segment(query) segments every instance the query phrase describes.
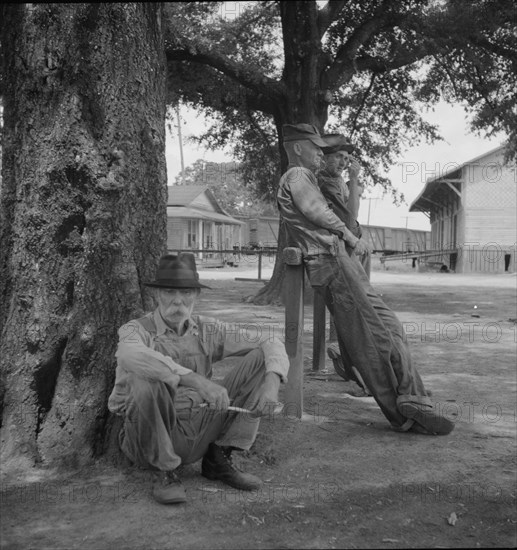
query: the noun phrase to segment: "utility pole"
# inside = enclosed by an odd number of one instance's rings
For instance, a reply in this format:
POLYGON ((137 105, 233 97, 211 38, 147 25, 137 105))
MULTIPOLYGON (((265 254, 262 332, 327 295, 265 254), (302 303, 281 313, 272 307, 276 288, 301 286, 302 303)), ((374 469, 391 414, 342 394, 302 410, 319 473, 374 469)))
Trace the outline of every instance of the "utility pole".
POLYGON ((369 227, 370 221, 371 203, 372 200, 377 201, 375 200, 380 200, 379 196, 374 198, 370 197, 366 199, 364 199, 369 201, 368 210, 367 224, 369 227))
POLYGON ((178 134, 180 154, 181 172, 181 182, 183 185, 184 168, 184 164, 183 147, 182 143, 181 122, 179 104, 177 104, 176 107, 176 113, 178 129, 178 134))
POLYGON ((401 217, 406 219, 405 229, 406 237, 406 246, 407 250, 405 251, 408 251, 410 242, 408 230, 408 221, 411 217, 412 220, 412 216, 401 216, 401 217))

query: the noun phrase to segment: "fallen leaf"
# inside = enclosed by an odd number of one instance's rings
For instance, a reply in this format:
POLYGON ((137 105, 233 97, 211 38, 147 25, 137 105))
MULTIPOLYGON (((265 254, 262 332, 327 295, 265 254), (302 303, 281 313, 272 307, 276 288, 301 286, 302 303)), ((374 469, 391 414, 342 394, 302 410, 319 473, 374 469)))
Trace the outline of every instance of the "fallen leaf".
POLYGON ((381 542, 397 543, 400 541, 397 539, 385 538, 381 540, 383 541, 381 542))
POLYGON ((456 523, 458 518, 457 517, 455 513, 456 512, 452 512, 449 517, 447 521, 449 525, 454 526, 455 526, 456 523))

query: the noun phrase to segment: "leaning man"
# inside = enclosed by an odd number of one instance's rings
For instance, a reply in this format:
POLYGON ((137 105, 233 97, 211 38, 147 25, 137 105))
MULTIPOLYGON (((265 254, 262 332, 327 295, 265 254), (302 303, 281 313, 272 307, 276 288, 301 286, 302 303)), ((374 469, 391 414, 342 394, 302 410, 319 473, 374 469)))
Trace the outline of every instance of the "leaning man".
POLYGON ((348 253, 347 246, 361 256, 367 249, 362 240, 356 237, 329 207, 318 185, 316 176, 323 154, 322 149, 328 146, 314 126, 305 123, 283 126, 284 145, 289 161, 289 167, 280 180, 277 199, 287 232, 288 243, 301 249, 305 267, 310 283, 324 294, 327 307, 334 318, 341 355, 350 365, 354 365, 394 430, 430 435, 446 435, 454 429, 454 423, 444 417, 431 401, 412 359, 403 326, 396 316, 386 305, 371 285, 363 268, 348 253))
POLYGON ((273 338, 251 339, 247 332, 209 317, 193 315, 193 309, 202 288, 209 288, 200 283, 193 254, 186 253, 178 255, 165 255, 160 260, 155 280, 144 284, 154 288, 158 306, 153 312, 120 327, 115 385, 108 403, 110 411, 125 418, 120 437, 122 451, 134 464, 157 472, 152 494, 158 502, 165 504, 186 502, 185 490, 176 472, 178 466, 202 460, 202 475, 211 480, 219 480, 237 489, 251 491, 259 488, 261 483, 258 477, 242 472, 231 461, 231 451, 250 449, 257 435, 260 419, 278 399, 279 384, 286 379, 289 364, 283 342, 273 338), (212 381, 212 364, 235 355, 241 359, 219 384, 212 381), (245 409, 251 413, 238 412, 235 408, 245 409))

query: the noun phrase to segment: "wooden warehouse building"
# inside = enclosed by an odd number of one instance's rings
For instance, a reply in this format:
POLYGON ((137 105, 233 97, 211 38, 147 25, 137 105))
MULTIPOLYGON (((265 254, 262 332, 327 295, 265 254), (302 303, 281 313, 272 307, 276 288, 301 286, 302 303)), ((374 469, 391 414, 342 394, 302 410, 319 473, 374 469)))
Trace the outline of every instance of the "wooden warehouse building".
POLYGON ((442 262, 452 270, 460 273, 477 272, 498 273, 515 271, 515 259, 517 235, 517 179, 515 161, 504 163, 505 146, 501 146, 460 165, 451 163, 444 166, 441 174, 427 181, 419 196, 410 205, 410 212, 422 212, 429 217, 431 224, 431 249, 436 252, 436 260, 442 262))

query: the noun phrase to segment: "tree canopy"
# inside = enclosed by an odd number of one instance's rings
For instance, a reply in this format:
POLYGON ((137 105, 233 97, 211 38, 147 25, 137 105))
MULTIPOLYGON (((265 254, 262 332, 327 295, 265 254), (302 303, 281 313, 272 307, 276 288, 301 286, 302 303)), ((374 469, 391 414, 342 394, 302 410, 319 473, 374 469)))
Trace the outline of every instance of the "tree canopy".
POLYGON ((166 54, 170 73, 178 77, 168 85, 168 100, 173 103, 180 100, 211 115, 215 121, 198 140, 213 148, 235 143, 235 156, 243 162, 245 181, 253 181, 272 197, 286 160, 280 147, 282 124, 304 122, 315 124, 320 130, 345 132, 358 146, 368 181, 390 189, 390 182, 382 175, 403 149, 421 139, 431 141, 439 138, 438 129, 423 119, 423 112, 441 99, 451 102, 462 102, 470 113, 471 128, 488 133, 505 132, 509 137, 510 151, 515 151, 517 120, 516 103, 517 75, 516 8, 512 0, 332 0, 324 4, 313 1, 223 3, 185 2, 167 4, 166 54))

